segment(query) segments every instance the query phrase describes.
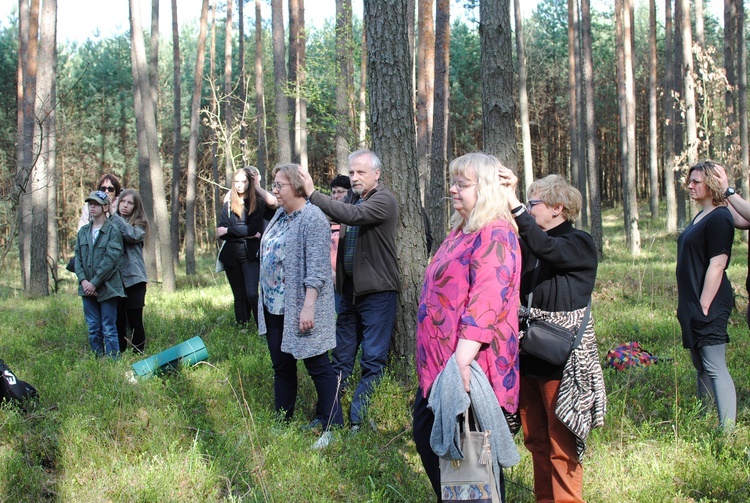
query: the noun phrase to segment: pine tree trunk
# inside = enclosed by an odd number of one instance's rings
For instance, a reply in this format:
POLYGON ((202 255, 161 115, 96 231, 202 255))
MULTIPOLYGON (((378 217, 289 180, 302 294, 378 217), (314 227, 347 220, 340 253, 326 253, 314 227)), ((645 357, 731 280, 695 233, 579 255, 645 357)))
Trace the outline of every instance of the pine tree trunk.
POLYGON ((448 163, 447 154, 449 124, 450 86, 450 0, 438 0, 436 11, 435 50, 434 118, 432 131, 431 164, 431 171, 429 189, 425 197, 426 209, 431 226, 433 242, 434 251, 444 239, 446 234, 448 209, 445 197, 447 187, 446 176, 448 163))
POLYGON ((232 13, 233 0, 227 0, 227 10, 225 22, 225 46, 224 69, 224 93, 223 97, 224 105, 225 132, 223 145, 225 166, 225 184, 228 188, 232 186, 233 176, 236 169, 234 158, 232 141, 234 121, 233 122, 232 91, 232 42, 233 38, 232 13))
POLYGON ((649 104, 649 166, 650 210, 652 223, 657 223, 659 218, 659 194, 658 151, 658 104, 657 100, 658 86, 657 74, 658 66, 656 38, 656 9, 655 0, 649 0, 649 92, 648 96, 649 104))
POLYGON ((164 186, 164 179, 161 165, 155 117, 155 104, 151 97, 149 86, 148 70, 146 62, 145 50, 140 23, 140 7, 137 0, 130 0, 130 16, 131 38, 133 60, 132 65, 135 86, 140 90, 142 108, 135 111, 136 115, 140 117, 144 130, 147 146, 150 176, 152 185, 155 232, 159 246, 159 255, 162 267, 162 281, 163 289, 167 292, 174 292, 176 288, 172 254, 171 238, 164 186))
POLYGON ((675 164, 675 121, 676 117, 675 108, 675 99, 672 94, 675 88, 674 61, 675 57, 672 9, 672 0, 665 0, 664 78, 664 107, 665 113, 663 157, 664 171, 664 185, 666 204, 666 229, 668 233, 676 233, 678 226, 678 216, 677 191, 675 183, 675 174, 674 170, 675 164))
POLYGON ((603 257, 603 236, 601 212, 601 202, 599 168, 597 152, 597 140, 596 131, 594 81, 592 46, 590 4, 589 0, 581 0, 581 27, 582 49, 582 65, 585 90, 585 120, 587 164, 590 212, 590 229, 592 237, 595 241, 599 258, 603 257))
POLYGON ((275 103, 277 147, 277 163, 288 163, 292 161, 292 153, 290 141, 289 118, 289 111, 287 98, 285 94, 287 83, 287 78, 285 66, 285 48, 284 35, 283 4, 282 0, 272 0, 272 30, 274 69, 275 92, 275 103))
POLYGON ((336 172, 348 175, 348 156, 350 152, 349 141, 349 91, 353 86, 353 64, 352 59, 353 47, 352 24, 352 9, 351 0, 336 0, 336 63, 337 73, 335 97, 336 101, 336 121, 335 138, 336 172))
POLYGON ((179 32, 177 10, 177 0, 171 0, 172 18, 173 68, 173 135, 171 197, 171 218, 170 225, 173 248, 173 262, 177 268, 179 263, 180 238, 179 234, 180 222, 180 191, 181 169, 181 150, 182 146, 181 125, 181 75, 180 70, 181 66, 180 57, 179 32))
POLYGON ((514 12, 516 45, 519 91, 519 109, 521 125, 523 156, 523 164, 524 196, 528 191, 528 189, 534 179, 529 118, 529 108, 528 101, 526 57, 523 30, 523 21, 521 13, 520 0, 514 0, 514 12))
POLYGON ((413 361, 415 349, 416 314, 426 259, 424 228, 421 213, 416 158, 416 137, 412 104, 411 63, 407 22, 407 0, 364 0, 364 17, 367 34, 371 129, 373 149, 381 159, 384 171, 384 181, 398 198, 400 230, 396 238, 397 253, 402 281, 391 355, 396 361, 399 376, 406 381, 409 377, 409 363, 413 361))
POLYGON ((362 51, 360 66, 359 106, 358 141, 358 148, 366 148, 367 128, 367 55, 366 27, 363 20, 361 46, 362 51))
POLYGON ((197 44, 197 55, 195 69, 193 94, 191 104, 186 191, 185 255, 186 259, 186 274, 191 275, 196 274, 195 248, 196 222, 195 214, 197 175, 197 161, 199 141, 201 94, 202 94, 203 76, 205 61, 205 51, 209 0, 202 0, 199 32, 197 44))
POLYGON ((435 39, 432 0, 418 0, 418 18, 417 81, 417 159, 421 193, 425 195, 425 190, 429 185, 430 172, 431 140, 433 121, 434 97, 435 62, 435 39))
POLYGON ((257 136, 258 142, 257 163, 257 167, 262 175, 263 180, 268 180, 269 174, 267 152, 266 125, 265 103, 263 77, 263 37, 262 26, 261 5, 260 0, 255 0, 255 80, 256 110, 257 136))
POLYGON ((510 13, 508 0, 480 0, 480 29, 483 130, 483 150, 499 159, 502 164, 516 171, 517 151, 515 136, 515 105, 513 97, 513 88, 514 72, 512 54, 512 38, 510 22, 510 13))

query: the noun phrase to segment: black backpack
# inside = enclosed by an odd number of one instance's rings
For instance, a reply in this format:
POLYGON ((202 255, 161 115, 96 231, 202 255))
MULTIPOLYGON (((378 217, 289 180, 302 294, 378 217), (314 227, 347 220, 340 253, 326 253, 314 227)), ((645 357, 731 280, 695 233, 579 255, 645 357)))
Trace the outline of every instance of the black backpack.
POLYGON ((25 409, 27 401, 36 399, 38 395, 36 388, 30 384, 17 378, 16 376, 6 364, 3 360, 0 360, 0 401, 7 401, 19 405, 25 409))

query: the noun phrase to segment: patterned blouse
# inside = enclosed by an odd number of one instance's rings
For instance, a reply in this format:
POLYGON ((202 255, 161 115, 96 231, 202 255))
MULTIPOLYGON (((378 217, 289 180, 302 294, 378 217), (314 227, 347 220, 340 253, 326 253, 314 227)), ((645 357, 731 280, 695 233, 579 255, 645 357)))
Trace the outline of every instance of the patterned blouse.
POLYGON ((517 410, 519 389, 518 332, 518 318, 520 277, 522 262, 518 238, 510 223, 497 219, 476 232, 452 231, 444 241, 427 267, 418 312, 416 364, 419 382, 426 396, 435 379, 453 354, 460 338, 483 343, 476 360, 484 371, 502 407, 511 414, 517 410))
POLYGON ((260 285, 263 291, 263 301, 270 314, 279 315, 284 315, 284 300, 285 284, 284 263, 286 243, 286 231, 293 220, 300 214, 302 210, 298 210, 290 214, 283 212, 279 217, 276 225, 269 228, 263 242, 261 253, 264 258, 261 262, 260 277, 260 285))

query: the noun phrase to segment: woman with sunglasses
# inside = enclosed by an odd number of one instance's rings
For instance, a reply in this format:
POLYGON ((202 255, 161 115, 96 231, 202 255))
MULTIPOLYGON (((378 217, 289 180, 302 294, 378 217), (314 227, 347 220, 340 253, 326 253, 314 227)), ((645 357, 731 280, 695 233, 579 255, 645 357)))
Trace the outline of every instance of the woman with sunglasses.
MULTIPOLYGON (((110 202, 110 207, 113 211, 110 211, 110 215, 117 207, 117 200, 122 189, 121 184, 117 176, 110 173, 105 174, 99 179, 96 190, 106 193, 110 202)), ((79 230, 90 221, 89 208, 88 204, 84 204, 79 221, 78 226, 79 230)))
MULTIPOLYGON (((606 396, 593 325, 593 318, 589 318, 581 343, 564 364, 556 366, 522 351, 520 355, 520 390, 519 407, 525 445, 532 455, 534 474, 534 492, 537 502, 582 502, 583 467, 581 461, 587 436, 593 428, 602 426, 606 409, 606 396)), ((499 171, 500 180, 512 189, 508 204, 518 226, 524 263, 521 284, 521 302, 522 308, 521 343, 522 347, 526 320, 544 319, 575 331, 583 321, 595 284, 598 261, 594 240, 588 233, 574 228, 573 224, 582 206, 582 195, 560 175, 550 175, 534 182, 529 186, 527 204, 523 205, 516 196, 517 176, 504 166, 499 171), (525 313, 529 295, 533 295, 530 311, 525 313)))

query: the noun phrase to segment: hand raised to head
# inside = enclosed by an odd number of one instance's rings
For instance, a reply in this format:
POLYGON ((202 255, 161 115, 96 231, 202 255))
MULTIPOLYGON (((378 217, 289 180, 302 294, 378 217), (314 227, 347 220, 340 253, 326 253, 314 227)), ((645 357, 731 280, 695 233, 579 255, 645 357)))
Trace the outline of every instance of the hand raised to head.
POLYGON ((310 174, 307 170, 301 169, 298 171, 303 182, 303 188, 306 197, 309 197, 315 189, 313 181, 310 174))

